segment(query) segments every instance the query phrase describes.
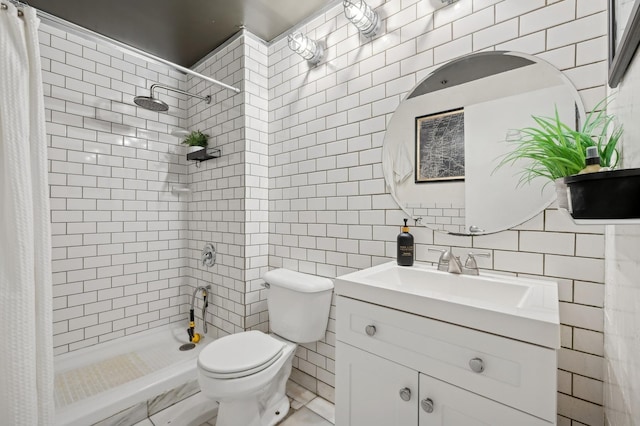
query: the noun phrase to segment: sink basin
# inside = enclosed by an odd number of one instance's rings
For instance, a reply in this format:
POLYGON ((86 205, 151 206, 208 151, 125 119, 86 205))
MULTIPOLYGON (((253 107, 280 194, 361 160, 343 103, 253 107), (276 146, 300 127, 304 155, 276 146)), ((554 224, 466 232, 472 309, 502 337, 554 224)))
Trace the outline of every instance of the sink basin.
POLYGON ((422 267, 402 267, 389 263, 387 268, 376 270, 365 270, 369 273, 363 273, 362 278, 369 282, 398 288, 398 290, 414 293, 432 293, 436 297, 457 299, 462 303, 482 302, 486 304, 492 304, 516 307, 521 305, 532 287, 528 284, 506 282, 504 279, 487 278, 478 276, 458 275, 422 267))
POLYGON ((335 278, 335 292, 340 295, 492 333, 552 348, 560 347, 557 283, 546 280, 530 279, 486 273, 479 276, 460 275, 439 271, 431 265, 417 263, 410 267, 398 266, 394 261, 335 278))

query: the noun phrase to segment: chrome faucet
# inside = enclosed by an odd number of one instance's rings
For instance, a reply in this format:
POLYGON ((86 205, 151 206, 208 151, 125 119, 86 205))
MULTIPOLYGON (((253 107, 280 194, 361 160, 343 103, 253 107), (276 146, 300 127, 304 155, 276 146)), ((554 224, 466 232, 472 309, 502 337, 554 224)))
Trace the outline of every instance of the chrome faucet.
POLYGON ((459 257, 454 255, 451 248, 449 250, 437 249, 431 249, 430 247, 429 251, 437 251, 441 253, 438 262, 438 270, 456 274, 475 275, 479 275, 479 271, 475 257, 477 256, 484 257, 490 257, 490 254, 486 253, 477 253, 469 252, 466 260, 463 266, 459 257))
POLYGON ((431 249, 430 247, 429 251, 437 251, 441 253, 438 262, 438 270, 456 274, 462 274, 462 265, 460 259, 454 255, 451 249, 447 250, 439 249, 431 249))

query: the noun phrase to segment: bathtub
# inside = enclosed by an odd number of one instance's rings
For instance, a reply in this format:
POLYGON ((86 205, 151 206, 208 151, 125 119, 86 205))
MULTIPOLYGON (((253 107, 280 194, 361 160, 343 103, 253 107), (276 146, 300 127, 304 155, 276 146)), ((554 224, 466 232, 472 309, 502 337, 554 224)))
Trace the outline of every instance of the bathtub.
POLYGON ((197 357, 202 348, 213 339, 207 335, 193 350, 179 351, 180 345, 188 342, 185 323, 181 322, 153 329, 60 355, 55 357, 55 390, 54 394, 56 406, 55 421, 56 426, 87 426, 109 419, 106 423, 133 424, 162 409, 198 391, 197 380, 197 357))

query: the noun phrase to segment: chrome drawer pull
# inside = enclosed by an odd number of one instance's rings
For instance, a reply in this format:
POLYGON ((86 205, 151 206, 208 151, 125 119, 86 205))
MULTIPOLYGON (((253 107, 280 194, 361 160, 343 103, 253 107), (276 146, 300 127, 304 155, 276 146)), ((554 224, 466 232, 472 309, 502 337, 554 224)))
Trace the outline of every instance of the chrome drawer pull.
POLYGON ((428 413, 432 413, 434 410, 434 403, 432 399, 428 398, 421 400, 421 406, 424 411, 428 413))
POLYGON ((480 358, 473 358, 469 361, 469 365, 472 371, 476 373, 481 373, 483 372, 485 368, 483 360, 480 358))
POLYGON ((376 332, 376 327, 373 325, 368 325, 365 327, 365 331, 368 336, 374 336, 376 332))
POLYGON ((409 388, 405 387, 400 390, 399 393, 400 396, 403 401, 409 401, 411 398, 411 391, 409 388))

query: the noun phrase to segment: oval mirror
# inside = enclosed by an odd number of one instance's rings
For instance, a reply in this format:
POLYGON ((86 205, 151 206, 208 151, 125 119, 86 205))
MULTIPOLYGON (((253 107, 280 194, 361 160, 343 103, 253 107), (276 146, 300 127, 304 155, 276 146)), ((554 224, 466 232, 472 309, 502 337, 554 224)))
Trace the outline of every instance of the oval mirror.
POLYGON ((528 165, 524 161, 496 168, 502 157, 515 147, 508 140, 517 140, 520 135, 518 130, 535 124, 532 116, 554 117, 556 107, 562 121, 577 128, 584 117, 584 107, 577 91, 565 75, 549 63, 528 54, 495 51, 472 54, 447 63, 431 73, 411 90, 394 113, 388 125, 383 144, 383 171, 387 185, 394 199, 407 215, 434 229, 457 234, 479 234, 492 233, 512 228, 537 215, 555 199, 555 186, 540 177, 519 186, 519 172, 528 165))

